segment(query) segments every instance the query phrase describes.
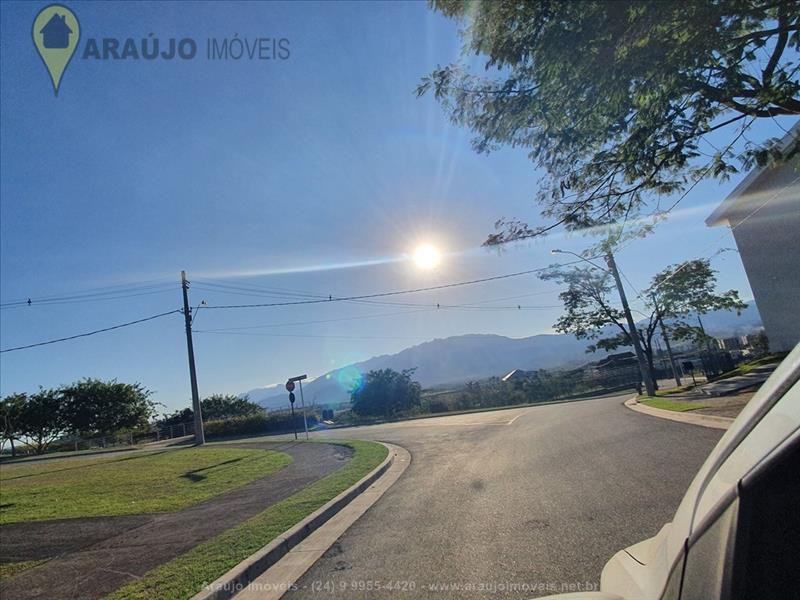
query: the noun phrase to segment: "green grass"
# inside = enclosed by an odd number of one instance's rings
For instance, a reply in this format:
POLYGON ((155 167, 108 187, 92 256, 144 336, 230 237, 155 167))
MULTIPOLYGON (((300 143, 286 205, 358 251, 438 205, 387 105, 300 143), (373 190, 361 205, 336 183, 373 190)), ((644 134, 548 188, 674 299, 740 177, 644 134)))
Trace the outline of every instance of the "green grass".
POLYGON ((30 560, 32 561, 27 561, 4 563, 0 563, 0 582, 3 582, 26 570, 34 567, 47 561, 45 560, 30 560))
POLYGON ((677 387, 665 388, 660 389, 656 391, 656 396, 667 396, 671 395, 685 392, 690 390, 694 388, 694 384, 688 384, 677 387))
POLYGON ((679 412, 686 412, 709 407, 709 405, 698 402, 691 402, 675 400, 671 400, 660 398, 650 398, 645 400, 641 400, 640 403, 654 408, 679 412))
POLYGON ((284 453, 252 449, 205 447, 170 450, 115 458, 103 457, 0 466, 0 524, 54 519, 177 511, 273 473, 291 463, 291 457, 284 453))
POLYGON ((113 600, 143 600, 157 597, 163 600, 174 600, 190 598, 204 587, 222 575, 356 482, 376 467, 386 458, 387 450, 384 446, 373 442, 356 441, 338 442, 351 447, 355 450, 354 456, 345 466, 294 495, 268 508, 258 515, 196 547, 177 558, 145 574, 142 578, 119 589, 106 598, 113 600))

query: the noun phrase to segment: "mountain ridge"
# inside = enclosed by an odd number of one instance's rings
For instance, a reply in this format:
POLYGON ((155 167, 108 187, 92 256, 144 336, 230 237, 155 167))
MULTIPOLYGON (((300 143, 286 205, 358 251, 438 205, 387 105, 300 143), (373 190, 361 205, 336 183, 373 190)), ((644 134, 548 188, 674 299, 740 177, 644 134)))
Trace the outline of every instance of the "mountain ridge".
MULTIPOLYGON (((323 404, 343 402, 349 400, 349 391, 367 371, 376 369, 391 368, 395 370, 415 369, 414 378, 424 387, 461 383, 493 376, 501 376, 517 368, 527 370, 572 367, 604 358, 608 353, 601 351, 586 354, 586 348, 590 341, 576 339, 573 335, 543 333, 517 338, 486 333, 470 333, 442 338, 435 338, 404 349, 396 353, 379 355, 363 361, 332 370, 303 385, 306 404, 323 404)), ((760 327, 760 318, 754 304, 750 303, 740 316, 720 310, 703 316, 704 326, 711 336, 726 337, 752 332, 760 327)), ((287 393, 279 385, 247 391, 251 400, 269 409, 288 407, 287 393)))

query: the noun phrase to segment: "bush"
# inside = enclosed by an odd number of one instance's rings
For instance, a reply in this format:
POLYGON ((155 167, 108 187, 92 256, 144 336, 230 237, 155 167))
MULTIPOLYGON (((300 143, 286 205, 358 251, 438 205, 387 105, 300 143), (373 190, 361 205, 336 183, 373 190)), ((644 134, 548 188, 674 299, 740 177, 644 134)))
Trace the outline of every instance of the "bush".
MULTIPOLYGON (((292 418, 291 413, 277 413, 269 414, 261 413, 248 416, 235 417, 230 419, 212 420, 204 423, 204 429, 206 437, 228 437, 244 435, 255 435, 267 433, 292 431, 292 418)), ((295 422, 297 431, 303 431, 303 418, 301 413, 295 413, 295 422)), ((310 428, 319 422, 316 414, 307 414, 307 423, 310 428)))

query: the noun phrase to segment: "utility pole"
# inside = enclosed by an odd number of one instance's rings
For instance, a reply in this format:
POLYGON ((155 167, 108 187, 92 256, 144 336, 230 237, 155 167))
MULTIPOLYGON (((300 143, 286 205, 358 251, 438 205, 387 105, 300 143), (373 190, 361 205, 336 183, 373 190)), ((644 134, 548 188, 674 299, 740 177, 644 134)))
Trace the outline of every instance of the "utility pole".
POLYGON ((664 340, 668 355, 671 368, 675 382, 678 387, 682 385, 676 365, 670 343, 657 300, 655 293, 652 293, 651 296, 653 300, 657 318, 660 326, 662 336, 664 340))
POLYGON ((195 433, 195 445, 203 445, 205 442, 201 408, 200 400, 198 391, 192 335, 192 317, 188 297, 188 291, 189 283, 186 278, 186 272, 181 270, 181 277, 183 300, 183 312, 185 319, 186 336, 191 386, 194 419, 195 433))
POLYGON ((638 332, 635 326, 613 254, 609 249, 606 253, 606 262, 613 277, 618 291, 623 309, 629 329, 629 334, 631 338, 631 342, 634 348, 643 382, 648 396, 655 396, 655 387, 645 360, 640 344, 638 332))

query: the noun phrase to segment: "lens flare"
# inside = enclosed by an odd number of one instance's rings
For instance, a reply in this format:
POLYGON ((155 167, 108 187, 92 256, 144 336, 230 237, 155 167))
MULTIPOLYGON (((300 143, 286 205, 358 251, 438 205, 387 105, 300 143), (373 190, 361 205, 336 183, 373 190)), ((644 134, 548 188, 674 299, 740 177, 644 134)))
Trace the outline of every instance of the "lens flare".
POLYGON ((363 386, 363 375, 356 367, 352 366, 341 368, 336 374, 336 379, 341 388, 349 393, 360 390, 363 386))

